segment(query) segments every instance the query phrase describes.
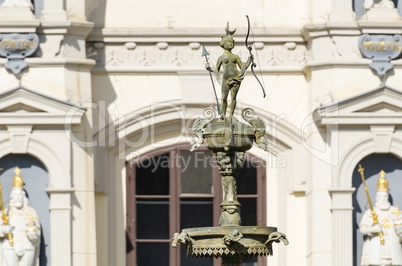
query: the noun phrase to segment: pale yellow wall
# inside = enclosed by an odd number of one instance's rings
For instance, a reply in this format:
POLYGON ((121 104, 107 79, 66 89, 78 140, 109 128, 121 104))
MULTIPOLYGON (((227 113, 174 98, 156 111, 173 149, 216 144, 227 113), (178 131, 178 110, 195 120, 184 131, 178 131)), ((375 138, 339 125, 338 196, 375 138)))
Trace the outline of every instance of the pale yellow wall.
POLYGON ((232 27, 245 28, 245 15, 249 15, 252 21, 254 27, 263 28, 271 26, 284 27, 299 27, 304 23, 315 17, 320 17, 329 12, 327 1, 321 1, 318 3, 311 3, 307 1, 286 0, 242 1, 238 0, 234 1, 191 1, 181 0, 167 1, 155 0, 146 2, 138 1, 119 0, 115 1, 97 0, 86 0, 86 12, 89 19, 95 23, 96 27, 101 26, 109 28, 147 28, 151 29, 186 28, 220 28, 222 24, 230 21, 232 27))

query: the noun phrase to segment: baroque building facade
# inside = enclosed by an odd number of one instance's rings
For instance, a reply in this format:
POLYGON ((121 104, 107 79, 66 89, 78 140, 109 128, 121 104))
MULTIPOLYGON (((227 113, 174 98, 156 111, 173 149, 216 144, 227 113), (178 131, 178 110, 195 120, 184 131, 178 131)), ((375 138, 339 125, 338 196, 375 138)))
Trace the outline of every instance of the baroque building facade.
POLYGON ((391 36, 402 34, 402 1, 395 0, 390 7, 367 7, 364 0, 331 0, 197 1, 61 0, 36 0, 27 5, 22 1, 0 0, 0 26, 2 34, 38 34, 39 48, 24 60, 29 66, 17 74, 5 67, 11 59, 7 54, 0 59, 0 159, 5 196, 14 167, 20 168, 32 206, 43 211, 39 214, 44 234, 40 265, 102 265, 219 265, 216 261, 186 259, 184 249, 171 249, 170 238, 184 226, 218 225, 221 185, 212 156, 206 149, 191 154, 188 150, 193 124, 207 106, 217 107, 211 82, 202 53, 203 45, 208 51, 213 65, 222 52, 219 42, 227 22, 236 30, 234 51, 244 62, 250 54, 244 44, 247 31, 246 15, 250 16, 252 32, 249 38, 257 65, 256 71, 266 88, 267 96, 263 99, 259 84, 248 71, 238 95, 239 110, 251 107, 264 121, 271 154, 252 147, 246 157, 247 165, 238 178, 239 198, 245 209, 241 218, 246 225, 274 225, 289 238, 290 246, 275 245, 273 257, 245 260, 243 265, 358 266, 362 242, 357 225, 367 205, 357 167, 360 162, 367 170, 367 182, 372 190, 382 168, 388 173, 394 206, 402 202, 397 192, 402 185, 402 60, 398 57, 391 61, 392 68, 381 79, 370 66, 372 60, 364 57, 359 48, 359 39, 363 34, 391 36))

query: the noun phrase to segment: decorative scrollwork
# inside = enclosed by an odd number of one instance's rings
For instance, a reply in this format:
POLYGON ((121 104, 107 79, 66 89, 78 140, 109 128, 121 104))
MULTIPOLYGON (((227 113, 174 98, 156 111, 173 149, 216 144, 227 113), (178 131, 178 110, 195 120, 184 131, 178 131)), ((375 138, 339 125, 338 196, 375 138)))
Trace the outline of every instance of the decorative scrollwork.
POLYGON ((242 115, 243 119, 245 119, 247 121, 254 118, 255 116, 255 111, 251 108, 247 108, 243 110, 242 115))
POLYGON ((191 145, 190 151, 192 151, 196 150, 200 147, 203 142, 203 140, 202 133, 203 133, 206 126, 215 119, 217 115, 215 110, 213 108, 209 107, 204 109, 203 114, 203 118, 198 118, 195 122, 193 126, 193 136, 191 139, 190 145, 191 145))
POLYGON ((216 111, 212 108, 210 107, 206 107, 208 108, 205 108, 203 112, 203 116, 206 120, 211 121, 215 119, 217 114, 216 115, 216 111))
POLYGON ((262 119, 255 114, 254 110, 250 108, 247 108, 243 110, 242 115, 243 119, 253 126, 255 134, 255 141, 258 147, 264 150, 265 151, 269 151, 268 146, 268 141, 265 136, 266 128, 264 123, 262 119))

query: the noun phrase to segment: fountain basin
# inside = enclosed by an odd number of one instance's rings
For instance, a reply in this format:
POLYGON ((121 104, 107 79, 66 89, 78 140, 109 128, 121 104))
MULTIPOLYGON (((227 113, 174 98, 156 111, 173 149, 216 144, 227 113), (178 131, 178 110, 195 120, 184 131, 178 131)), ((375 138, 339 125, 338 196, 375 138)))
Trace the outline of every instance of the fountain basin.
POLYGON ((174 236, 177 237, 179 243, 187 246, 187 256, 192 257, 213 257, 217 258, 222 257, 239 256, 243 257, 262 256, 272 255, 272 243, 286 240, 286 236, 284 234, 277 232, 277 227, 245 226, 223 226, 219 227, 204 227, 183 229, 182 233, 174 236))
POLYGON ((246 124, 240 122, 236 119, 232 117, 232 121, 228 119, 224 121, 219 119, 214 121, 207 125, 202 135, 207 148, 215 152, 223 151, 227 151, 229 150, 239 152, 243 152, 251 148, 255 139, 255 133, 254 128, 246 124))

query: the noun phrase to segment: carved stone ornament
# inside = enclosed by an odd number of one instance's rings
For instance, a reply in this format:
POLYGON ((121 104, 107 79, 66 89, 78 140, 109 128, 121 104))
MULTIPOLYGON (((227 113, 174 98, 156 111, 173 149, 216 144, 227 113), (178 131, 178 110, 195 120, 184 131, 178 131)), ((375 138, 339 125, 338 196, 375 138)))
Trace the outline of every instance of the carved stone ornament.
MULTIPOLYGON (((87 44, 87 57, 95 60, 96 64, 95 68, 107 68, 111 70, 121 67, 132 68, 148 68, 150 72, 155 71, 153 68, 162 67, 167 67, 171 68, 180 67, 186 68, 199 67, 200 63, 199 48, 193 43, 188 44, 184 41, 171 43, 167 49, 162 50, 155 46, 150 45, 146 43, 122 43, 110 42, 104 43, 96 42, 87 44)), ((301 67, 305 65, 307 60, 307 48, 303 45, 298 45, 292 49, 285 44, 281 45, 276 45, 265 46, 258 50, 259 60, 259 67, 263 68, 275 66, 276 67, 301 67)), ((219 47, 206 46, 209 52, 211 61, 216 61, 220 51, 219 47)), ((239 51, 238 53, 241 58, 245 58, 248 55, 248 51, 239 51)))
POLYGON ((12 71, 12 73, 16 75, 20 74, 22 70, 28 67, 28 63, 24 59, 29 56, 33 54, 38 49, 39 45, 39 38, 37 34, 33 33, 22 34, 18 33, 13 33, 9 34, 0 34, 0 56, 5 57, 9 60, 5 64, 6 69, 12 71))
POLYGON ((379 77, 385 76, 386 72, 392 69, 393 65, 390 61, 399 57, 401 53, 402 49, 402 35, 373 35, 365 34, 359 37, 359 47, 360 51, 365 58, 373 59, 369 66, 374 70, 379 77))

